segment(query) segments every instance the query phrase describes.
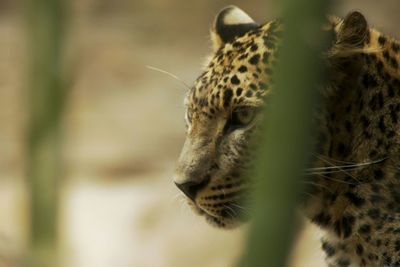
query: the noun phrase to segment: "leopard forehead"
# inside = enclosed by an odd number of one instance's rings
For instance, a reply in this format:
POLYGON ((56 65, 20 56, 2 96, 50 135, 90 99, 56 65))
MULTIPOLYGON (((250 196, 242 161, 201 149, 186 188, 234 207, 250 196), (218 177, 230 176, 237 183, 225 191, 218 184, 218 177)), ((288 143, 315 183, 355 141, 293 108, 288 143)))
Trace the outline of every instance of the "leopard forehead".
POLYGON ((281 30, 281 23, 278 21, 271 21, 234 39, 232 42, 225 44, 218 49, 212 57, 205 70, 195 82, 193 87, 189 92, 186 99, 187 109, 193 112, 200 112, 212 117, 216 112, 223 111, 228 111, 233 109, 237 106, 261 106, 264 102, 265 96, 269 93, 272 82, 271 76, 273 67, 276 61, 276 53, 279 42, 279 38, 281 30))

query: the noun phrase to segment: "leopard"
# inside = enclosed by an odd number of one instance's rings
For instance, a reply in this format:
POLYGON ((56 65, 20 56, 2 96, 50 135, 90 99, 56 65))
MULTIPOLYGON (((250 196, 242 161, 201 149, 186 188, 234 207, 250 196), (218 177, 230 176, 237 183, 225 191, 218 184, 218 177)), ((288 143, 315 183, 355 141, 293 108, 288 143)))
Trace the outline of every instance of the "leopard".
MULTIPOLYGON (((320 27, 331 36, 328 47, 321 55, 326 71, 326 82, 318 91, 320 102, 314 119, 316 127, 311 147, 312 155, 304 175, 307 185, 303 188, 304 194, 299 204, 299 208, 306 218, 322 230, 321 248, 324 253, 327 266, 334 267, 360 266, 365 267, 400 266, 400 67, 400 43, 390 36, 370 27, 364 15, 358 11, 352 11, 344 17, 327 16, 326 23, 320 27)), ((185 110, 186 138, 176 165, 174 182, 195 212, 206 219, 211 225, 224 229, 230 229, 246 223, 251 219, 248 212, 249 196, 254 185, 252 168, 265 109, 274 91, 274 68, 279 62, 279 49, 284 31, 284 21, 278 19, 259 24, 241 9, 235 6, 228 6, 219 12, 215 19, 210 32, 213 51, 202 73, 187 92, 184 100, 185 110)))

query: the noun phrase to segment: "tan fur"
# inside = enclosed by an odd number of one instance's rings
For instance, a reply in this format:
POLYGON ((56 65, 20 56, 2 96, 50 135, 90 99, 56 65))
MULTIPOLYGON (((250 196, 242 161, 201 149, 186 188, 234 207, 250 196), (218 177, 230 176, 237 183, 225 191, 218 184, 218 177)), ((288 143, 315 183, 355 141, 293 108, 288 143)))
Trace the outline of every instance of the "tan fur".
MULTIPOLYGON (((307 217, 326 231, 321 247, 326 252, 328 265, 338 267, 361 266, 367 267, 400 266, 400 66, 400 44, 368 26, 363 15, 353 11, 344 20, 330 16, 324 30, 332 32, 334 39, 330 48, 325 54, 329 77, 326 86, 321 90, 322 102, 314 118, 318 127, 313 148, 313 157, 305 174, 304 198, 300 205, 307 217)), ((178 163, 175 182, 190 197, 189 204, 212 224, 224 228, 234 227, 247 219, 247 195, 252 186, 251 166, 260 127, 259 123, 261 114, 258 110, 268 104, 268 96, 273 90, 272 72, 280 42, 281 22, 273 21, 260 26, 255 27, 225 43, 218 35, 227 33, 214 31, 215 52, 204 72, 197 80, 187 96, 187 138, 178 163), (234 118, 254 114, 245 124, 233 125, 234 118), (190 192, 183 185, 195 185, 190 192)), ((220 16, 229 16, 229 12, 222 12, 220 16)), ((223 31, 225 25, 219 25, 219 29, 223 31)), ((239 20, 238 31, 242 30, 239 20)), ((220 17, 220 22, 226 18, 220 17)))

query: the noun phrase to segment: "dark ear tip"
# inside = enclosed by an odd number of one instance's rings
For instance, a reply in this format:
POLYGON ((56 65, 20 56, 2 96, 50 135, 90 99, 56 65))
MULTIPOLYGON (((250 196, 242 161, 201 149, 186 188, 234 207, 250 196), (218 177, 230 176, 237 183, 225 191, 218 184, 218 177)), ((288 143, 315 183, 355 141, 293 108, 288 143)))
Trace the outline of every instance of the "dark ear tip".
POLYGON ((214 27, 214 31, 221 39, 224 43, 228 42, 232 40, 237 36, 239 36, 259 26, 251 17, 242 10, 235 6, 231 5, 222 9, 218 14, 215 20, 214 27))
POLYGON ((363 14, 358 11, 351 12, 345 17, 338 33, 337 43, 341 44, 342 46, 351 47, 362 47, 365 41, 368 37, 368 24, 363 14))
POLYGON ((238 7, 231 5, 226 7, 225 7, 221 10, 220 11, 216 17, 214 25, 214 28, 217 29, 225 25, 224 21, 226 16, 233 10, 238 7))
POLYGON ((345 17, 344 22, 345 27, 361 28, 365 28, 365 30, 368 26, 368 24, 364 16, 361 12, 357 11, 352 11, 345 17))
POLYGON ((364 16, 361 12, 357 11, 353 11, 349 12, 346 16, 346 17, 351 18, 356 18, 361 19, 359 18, 364 18, 364 16))

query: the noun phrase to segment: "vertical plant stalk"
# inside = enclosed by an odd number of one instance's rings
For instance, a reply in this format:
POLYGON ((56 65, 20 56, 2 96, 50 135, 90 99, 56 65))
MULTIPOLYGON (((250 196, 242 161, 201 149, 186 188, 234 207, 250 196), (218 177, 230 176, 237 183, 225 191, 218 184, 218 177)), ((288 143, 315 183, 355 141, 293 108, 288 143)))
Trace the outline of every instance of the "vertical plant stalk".
POLYGON ((326 41, 321 31, 322 25, 329 1, 311 0, 284 0, 275 2, 276 5, 282 5, 284 24, 283 44, 279 52, 279 62, 276 69, 274 93, 269 100, 267 114, 265 118, 265 130, 256 169, 256 186, 254 194, 253 219, 249 234, 247 247, 241 263, 243 267, 281 267, 287 265, 287 258, 295 227, 295 208, 299 195, 301 174, 309 157, 310 148, 311 120, 317 99, 317 85, 321 84, 323 74, 321 70, 323 66, 321 60, 326 41))
POLYGON ((27 92, 26 159, 26 172, 29 183, 30 197, 31 226, 30 233, 30 250, 27 265, 35 267, 56 267, 57 219, 57 210, 58 200, 57 183, 61 177, 60 144, 60 125, 64 103, 65 90, 61 77, 61 52, 63 37, 63 12, 61 0, 26 0, 26 11, 28 55, 29 56, 27 92))

